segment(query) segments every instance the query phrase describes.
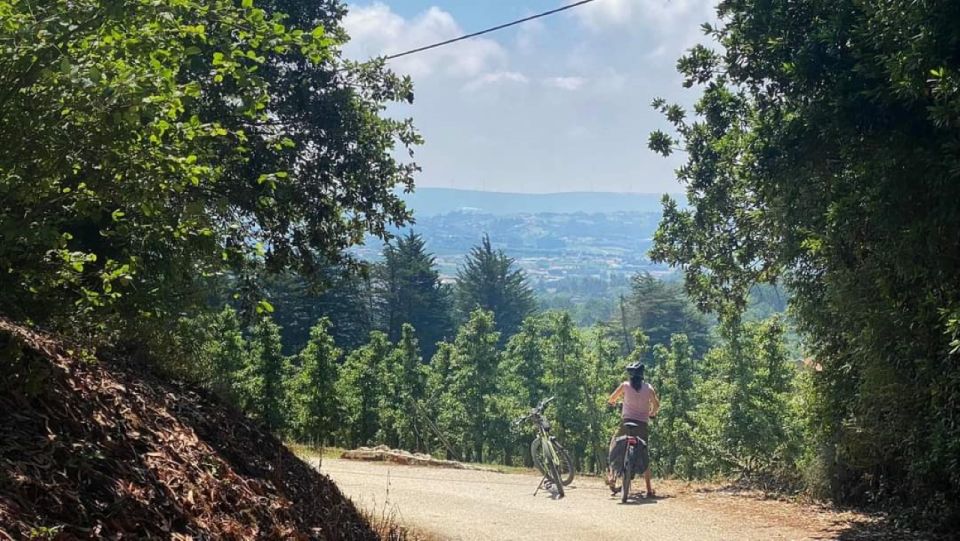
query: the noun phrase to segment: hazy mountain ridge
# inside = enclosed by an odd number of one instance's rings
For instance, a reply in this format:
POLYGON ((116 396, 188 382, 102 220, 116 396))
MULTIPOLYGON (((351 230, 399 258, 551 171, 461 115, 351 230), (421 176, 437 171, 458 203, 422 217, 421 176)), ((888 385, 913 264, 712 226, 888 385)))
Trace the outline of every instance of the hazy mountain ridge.
MULTIPOLYGON (((597 192, 521 193, 493 192, 447 188, 417 188, 414 192, 402 195, 416 217, 432 216, 461 211, 475 211, 497 215, 553 213, 567 214, 574 213, 601 213, 622 212, 657 213, 661 211, 663 194, 597 192)), ((682 195, 669 194, 676 199, 685 200, 682 195)))

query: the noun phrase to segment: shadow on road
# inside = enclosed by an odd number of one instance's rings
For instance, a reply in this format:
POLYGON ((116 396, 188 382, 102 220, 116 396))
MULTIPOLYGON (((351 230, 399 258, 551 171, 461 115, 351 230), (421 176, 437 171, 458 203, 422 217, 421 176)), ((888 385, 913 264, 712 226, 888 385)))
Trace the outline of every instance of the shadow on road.
MULTIPOLYGON (((671 496, 663 496, 659 495, 652 497, 644 497, 639 494, 632 494, 628 497, 628 501, 621 505, 642 505, 657 504, 659 500, 666 499, 671 496)), ((619 494, 615 495, 611 495, 611 498, 619 499, 619 494)))

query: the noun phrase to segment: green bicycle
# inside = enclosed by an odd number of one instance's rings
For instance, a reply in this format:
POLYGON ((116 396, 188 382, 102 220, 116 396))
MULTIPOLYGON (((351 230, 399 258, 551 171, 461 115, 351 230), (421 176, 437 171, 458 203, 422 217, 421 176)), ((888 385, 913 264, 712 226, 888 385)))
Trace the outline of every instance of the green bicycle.
POLYGON ((559 498, 563 498, 565 495, 563 486, 571 484, 574 475, 573 464, 569 455, 550 433, 550 423, 543 416, 544 408, 555 398, 552 397, 543 401, 527 415, 516 420, 514 424, 516 426, 526 421, 532 422, 537 428, 537 436, 531 444, 531 455, 534 463, 543 476, 538 490, 546 480, 556 491, 559 498))

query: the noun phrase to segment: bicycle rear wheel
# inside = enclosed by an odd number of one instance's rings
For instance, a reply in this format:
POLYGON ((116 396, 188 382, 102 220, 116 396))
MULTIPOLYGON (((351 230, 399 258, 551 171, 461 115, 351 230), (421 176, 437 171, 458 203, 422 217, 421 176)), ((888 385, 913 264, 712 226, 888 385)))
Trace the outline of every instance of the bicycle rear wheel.
POLYGON ((565 487, 571 484, 575 475, 574 463, 568 451, 559 444, 555 442, 554 447, 560 461, 559 472, 562 479, 562 483, 565 487))
POLYGON ((633 474, 633 458, 634 450, 633 446, 628 446, 628 447, 624 455, 623 476, 622 482, 621 503, 627 503, 629 496, 629 492, 633 474))

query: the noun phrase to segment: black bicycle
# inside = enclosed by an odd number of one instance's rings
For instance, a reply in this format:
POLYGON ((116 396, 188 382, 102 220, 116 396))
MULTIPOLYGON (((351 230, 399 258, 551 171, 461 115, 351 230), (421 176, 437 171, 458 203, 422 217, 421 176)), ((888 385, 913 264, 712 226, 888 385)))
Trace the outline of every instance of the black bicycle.
POLYGON ((559 497, 564 497, 564 486, 570 484, 574 477, 573 463, 569 454, 550 433, 551 427, 549 421, 543 416, 544 408, 555 398, 552 397, 543 401, 537 406, 531 410, 529 414, 516 420, 514 424, 516 426, 526 421, 532 422, 537 428, 537 436, 531 443, 531 458, 545 480, 555 487, 559 497))
MULTIPOLYGON (((636 436, 625 435, 617 438, 615 442, 612 464, 615 477, 613 490, 615 494, 618 489, 621 493, 621 502, 626 503, 629 499, 631 483, 635 474, 643 474, 649 465, 649 454, 646 441, 636 436)), ((624 427, 628 429, 639 428, 637 424, 630 422, 625 422, 624 427)))

